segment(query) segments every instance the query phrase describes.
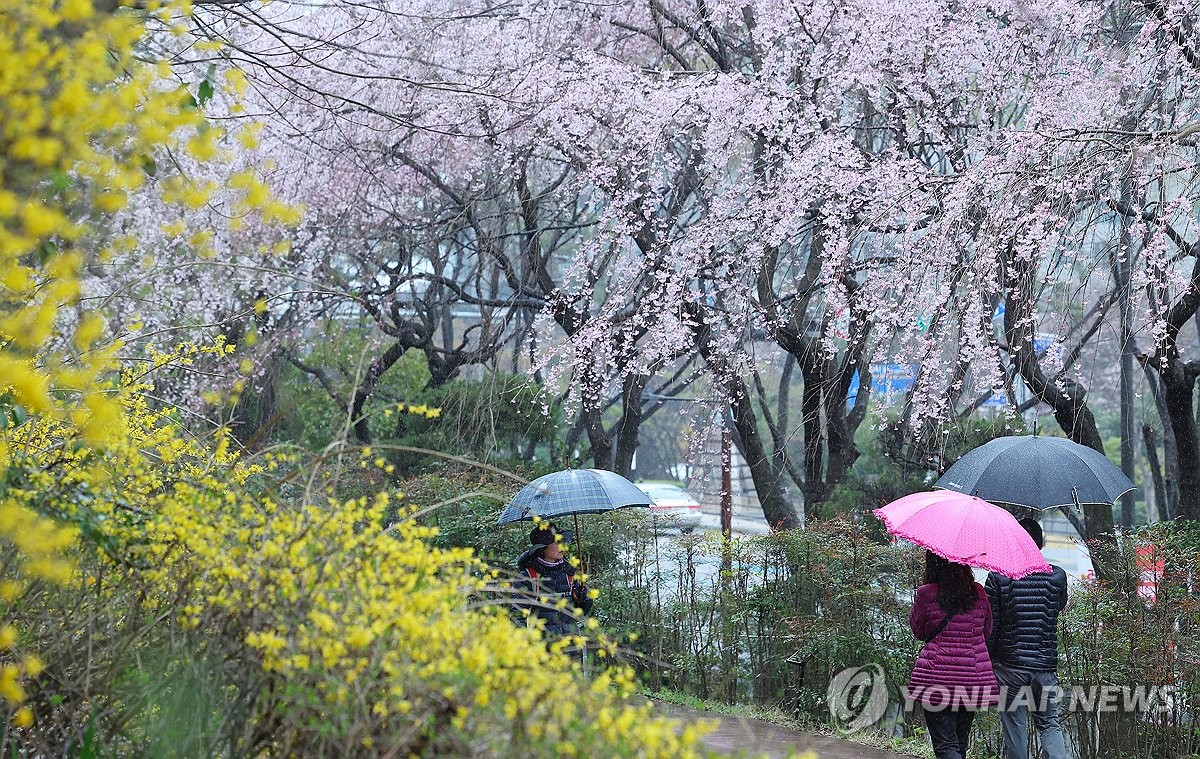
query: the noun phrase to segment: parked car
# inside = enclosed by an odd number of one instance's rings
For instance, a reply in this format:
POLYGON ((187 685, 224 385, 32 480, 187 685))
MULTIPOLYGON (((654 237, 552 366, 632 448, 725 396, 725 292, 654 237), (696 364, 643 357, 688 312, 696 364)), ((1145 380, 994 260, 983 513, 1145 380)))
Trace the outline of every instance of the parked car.
POLYGON ((683 488, 671 482, 643 481, 634 484, 654 501, 650 511, 654 516, 661 519, 667 526, 676 527, 684 532, 691 532, 701 523, 701 503, 683 488))

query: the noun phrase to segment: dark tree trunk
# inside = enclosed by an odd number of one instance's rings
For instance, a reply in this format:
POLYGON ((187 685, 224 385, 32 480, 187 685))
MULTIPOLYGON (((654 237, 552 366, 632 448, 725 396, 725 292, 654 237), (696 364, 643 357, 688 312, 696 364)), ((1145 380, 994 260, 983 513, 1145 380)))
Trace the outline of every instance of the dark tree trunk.
POLYGON ((824 473, 824 440, 822 420, 821 386, 822 380, 819 367, 801 362, 803 381, 801 409, 803 419, 804 439, 803 444, 805 481, 803 490, 805 501, 804 507, 806 519, 815 517, 820 506, 827 498, 824 473))
POLYGON ((806 519, 819 516, 823 503, 830 497, 833 487, 845 481, 860 453, 854 441, 854 434, 865 417, 870 388, 870 373, 860 360, 851 360, 858 352, 854 352, 840 366, 834 358, 820 357, 813 359, 799 357, 804 383, 802 393, 805 481, 803 490, 805 498, 804 509, 806 519), (847 410, 847 396, 854 372, 860 370, 860 389, 854 405, 847 410))
POLYGON ((826 490, 830 491, 833 486, 844 481, 850 469, 860 454, 854 443, 853 436, 838 409, 828 409, 829 399, 828 397, 826 415, 828 422, 828 458, 826 470, 826 490))
POLYGON ((786 356, 780 379, 777 403, 776 421, 781 431, 786 433, 789 429, 791 383, 794 371, 797 364, 796 357, 789 353, 786 356))
POLYGON ((372 441, 368 420, 363 412, 366 404, 383 374, 403 356, 408 346, 403 342, 396 342, 370 363, 365 374, 355 388, 351 408, 350 416, 355 437, 362 445, 369 445, 372 441))
POLYGON ((1158 521, 1169 521, 1172 517, 1166 497, 1166 488, 1158 454, 1155 429, 1149 424, 1143 426, 1143 438, 1154 491, 1158 521))
POLYGON ((1200 241, 1188 249, 1194 260, 1189 286, 1165 314, 1166 329, 1153 358, 1153 365, 1157 370, 1162 383, 1164 405, 1175 444, 1179 488, 1178 517, 1191 520, 1200 519, 1200 442, 1194 405, 1194 394, 1197 377, 1200 373, 1200 362, 1185 362, 1179 352, 1178 344, 1179 332, 1196 314, 1200 306, 1200 241))
POLYGON ((1143 361, 1142 366, 1160 419, 1163 425, 1163 476, 1165 489, 1161 492, 1159 509, 1161 514, 1165 513, 1164 521, 1174 519, 1178 514, 1179 492, 1178 459, 1174 433, 1167 408, 1162 380, 1149 361, 1143 361))
POLYGON ((628 478, 631 474, 634 455, 639 443, 639 431, 643 413, 642 394, 649 379, 648 375, 628 375, 623 382, 622 397, 622 415, 615 430, 616 442, 615 458, 613 469, 616 473, 628 478))
MULTIPOLYGON (((772 464, 775 478, 783 482, 785 477, 795 484, 802 496, 805 479, 803 472, 798 469, 790 454, 788 421, 789 417, 784 400, 788 397, 787 386, 790 382, 790 373, 795 364, 795 359, 789 353, 779 385, 779 396, 780 402, 777 407, 783 411, 778 416, 773 415, 769 407, 768 398, 760 373, 756 369, 752 374, 760 413, 772 446, 772 464)), ((784 484, 785 492, 789 486, 784 484)))
POLYGON ((763 442, 748 389, 742 381, 738 380, 731 386, 731 406, 739 449, 747 463, 764 516, 772 530, 799 528, 803 525, 794 507, 784 494, 782 480, 763 442))
MULTIPOLYGON (((835 485, 843 482, 860 453, 854 442, 854 434, 862 418, 858 412, 867 405, 857 403, 848 411, 846 407, 846 400, 855 367, 853 363, 848 363, 839 369, 824 391, 824 406, 827 434, 826 498, 835 485)), ((860 381, 860 395, 870 392, 860 381)))
MULTIPOLYGON (((767 451, 754 411, 751 391, 742 380, 733 373, 720 355, 715 352, 710 341, 711 331, 707 327, 696 333, 699 353, 713 370, 718 382, 724 382, 734 418, 734 438, 750 470, 756 493, 766 520, 772 529, 788 529, 801 527, 803 522, 784 493, 782 478, 775 460, 767 451)), ((784 455, 785 451, 776 451, 776 455, 784 455)))
POLYGON ((1200 438, 1197 434, 1197 427, 1193 404, 1193 399, 1196 377, 1177 361, 1162 372, 1166 405, 1172 430, 1175 438, 1179 483, 1179 495, 1178 514, 1182 518, 1194 520, 1200 519, 1200 438))
POLYGON ((581 415, 572 425, 566 434, 562 439, 563 452, 562 459, 565 462, 574 462, 579 445, 585 431, 586 425, 585 421, 581 415))
POLYGON ((283 415, 278 406, 276 388, 280 367, 282 361, 278 352, 266 357, 263 371, 253 380, 252 385, 241 396, 233 412, 230 428, 235 438, 248 450, 257 450, 269 437, 271 430, 283 415))
POLYGON ((611 433, 604 428, 601 408, 590 408, 585 406, 582 413, 584 426, 591 449, 591 456, 594 469, 613 470, 613 442, 611 433))
POLYGON ((824 332, 833 314, 825 307, 823 319, 813 319, 814 293, 819 292, 825 239, 823 221, 818 207, 811 210, 812 230, 803 270, 797 278, 793 272, 782 277, 777 269, 780 250, 775 247, 766 251, 756 283, 759 299, 773 328, 773 338, 800 366, 803 382, 801 406, 803 416, 804 510, 806 518, 817 516, 830 495, 832 487, 844 481, 859 453, 854 444, 854 434, 865 416, 869 382, 862 385, 858 400, 852 409, 846 409, 846 395, 854 370, 861 369, 864 377, 867 373, 861 354, 869 332, 870 317, 856 306, 859 283, 850 275, 840 282, 847 290, 850 320, 846 346, 842 357, 828 354, 818 332, 824 332), (781 298, 775 287, 780 279, 788 279, 803 296, 781 298))

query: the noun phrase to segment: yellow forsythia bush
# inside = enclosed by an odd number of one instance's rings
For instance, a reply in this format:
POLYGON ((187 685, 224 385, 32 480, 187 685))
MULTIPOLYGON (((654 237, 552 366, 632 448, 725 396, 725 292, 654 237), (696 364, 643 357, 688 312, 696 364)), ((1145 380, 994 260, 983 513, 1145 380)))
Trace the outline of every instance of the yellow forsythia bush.
MULTIPOLYGON (((217 741, 235 753, 268 756, 392 752, 402 755, 508 755, 540 748, 546 755, 693 756, 699 733, 654 716, 648 706, 632 704, 632 671, 616 666, 585 679, 574 660, 558 652, 568 641, 548 647, 538 631, 512 624, 501 581, 466 549, 432 549, 430 529, 405 518, 385 530, 389 494, 343 502, 324 495, 310 502, 303 481, 283 484, 299 464, 287 456, 267 456, 260 464, 239 461, 220 433, 209 443, 182 436, 169 412, 150 410, 141 394, 124 395, 127 437, 100 449, 59 445, 71 432, 68 424, 32 420, 10 432, 11 443, 28 453, 22 468, 27 500, 54 498, 63 518, 110 549, 84 571, 101 605, 130 603, 126 588, 137 585, 141 598, 131 614, 170 612, 161 623, 205 639, 225 638, 223 650, 257 673, 235 686, 252 692, 234 702, 237 715, 214 714, 214 722, 243 721, 246 727, 217 741)), ((65 683, 75 678, 48 660, 49 671, 65 683)), ((53 699, 39 701, 53 712, 53 699)))
POLYGON ((184 109, 177 93, 157 86, 159 71, 136 63, 131 53, 143 30, 131 14, 96 14, 90 0, 71 0, 59 3, 0 0, 0 171, 0 426, 0 553, 4 573, 0 580, 0 699, 16 727, 32 723, 25 680, 41 673, 41 662, 29 648, 14 618, 46 584, 67 582, 74 570, 67 551, 75 540, 75 529, 45 517, 40 497, 22 482, 20 461, 28 452, 13 447, 13 430, 31 414, 60 419, 93 441, 121 434, 121 410, 104 386, 103 375, 113 368, 112 346, 103 344, 101 317, 75 310, 80 291, 79 272, 90 258, 104 255, 88 232, 97 217, 123 207, 127 192, 142 183, 141 164, 199 116, 184 109))
MULTIPOLYGON (((629 701, 633 675, 617 666, 586 679, 558 645, 549 650, 537 631, 512 624, 492 573, 467 551, 432 549, 428 530, 407 519, 386 530, 382 522, 389 496, 341 502, 309 478, 307 464, 283 457, 244 462, 221 430, 185 430, 171 412, 148 404, 143 368, 122 377, 102 319, 79 304, 79 276, 86 262, 114 254, 99 233, 104 216, 120 209, 163 148, 185 145, 202 118, 156 68, 133 55, 144 29, 133 11, 98 12, 90 0, 0 0, 0 270, 0 706, 8 721, 0 751, 30 754, 255 755, 509 755, 694 756, 698 736, 629 701)), ((182 204, 204 203, 205 190, 180 177, 164 184, 182 204)), ((141 4, 142 12, 182 12, 182 6, 141 4)), ((169 364, 169 357, 147 356, 152 366, 169 364)))

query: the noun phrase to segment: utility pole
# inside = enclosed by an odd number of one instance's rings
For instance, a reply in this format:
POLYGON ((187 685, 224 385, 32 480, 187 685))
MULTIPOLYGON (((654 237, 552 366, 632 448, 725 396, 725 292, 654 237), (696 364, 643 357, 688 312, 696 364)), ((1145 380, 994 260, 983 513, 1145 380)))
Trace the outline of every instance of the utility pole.
MULTIPOLYGON (((730 610, 732 587, 732 409, 727 397, 721 403, 719 414, 721 426, 721 488, 720 511, 722 558, 720 577, 721 599, 720 629, 723 664, 721 676, 723 692, 728 703, 735 703, 738 689, 737 670, 738 653, 736 644, 737 632, 730 610)), ((641 398, 646 403, 677 402, 688 402, 711 404, 713 400, 698 398, 661 396, 643 391, 641 398)))
POLYGON ((723 576, 731 571, 731 553, 730 549, 732 526, 732 479, 731 475, 732 463, 732 437, 730 413, 730 406, 726 404, 721 413, 722 428, 721 463, 721 496, 720 511, 723 550, 722 551, 722 570, 723 576))

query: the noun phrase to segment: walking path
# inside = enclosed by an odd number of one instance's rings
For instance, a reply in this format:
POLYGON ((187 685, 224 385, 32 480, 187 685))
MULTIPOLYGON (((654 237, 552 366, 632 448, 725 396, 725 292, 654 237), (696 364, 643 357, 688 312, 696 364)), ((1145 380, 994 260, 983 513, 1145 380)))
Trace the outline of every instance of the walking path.
POLYGON ((738 754, 742 752, 752 756, 764 756, 781 759, 810 751, 815 752, 820 759, 895 759, 912 755, 879 749, 831 736, 807 732, 762 720, 693 709, 670 703, 656 700, 652 701, 664 715, 683 721, 714 720, 718 722, 717 728, 702 740, 709 750, 722 754, 738 754))

